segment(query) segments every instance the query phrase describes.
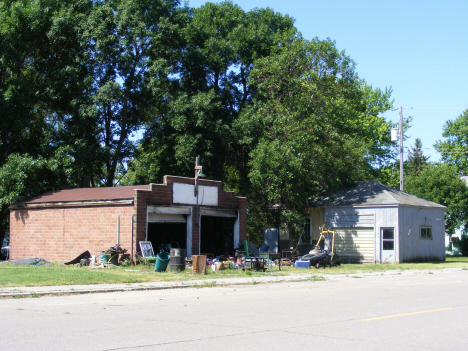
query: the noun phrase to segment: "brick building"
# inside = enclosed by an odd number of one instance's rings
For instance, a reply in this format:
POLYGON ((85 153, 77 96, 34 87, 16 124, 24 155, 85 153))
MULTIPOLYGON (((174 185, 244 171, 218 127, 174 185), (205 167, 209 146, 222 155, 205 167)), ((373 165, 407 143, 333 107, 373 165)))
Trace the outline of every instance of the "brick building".
POLYGON ((139 241, 151 241, 157 254, 159 247, 177 241, 181 248, 187 248, 187 256, 202 253, 211 253, 215 255, 231 254, 246 237, 246 198, 235 196, 233 192, 222 190, 222 182, 210 180, 200 180, 197 194, 195 190, 195 179, 165 175, 163 184, 154 184, 134 186, 102 188, 80 188, 48 193, 28 201, 14 204, 10 212, 10 259, 38 257, 51 261, 66 262, 87 250, 94 256, 117 243, 134 256, 139 249, 139 241))

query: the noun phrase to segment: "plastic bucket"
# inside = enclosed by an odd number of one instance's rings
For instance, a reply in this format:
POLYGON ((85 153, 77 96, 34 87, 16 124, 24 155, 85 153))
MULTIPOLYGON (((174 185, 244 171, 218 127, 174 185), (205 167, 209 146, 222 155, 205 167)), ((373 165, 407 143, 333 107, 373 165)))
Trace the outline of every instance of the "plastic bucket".
POLYGON ((155 267, 155 271, 159 272, 163 272, 166 271, 169 261, 170 256, 169 255, 167 252, 160 252, 156 257, 155 267))
POLYGON ((109 261, 110 255, 108 254, 101 253, 100 256, 100 262, 103 263, 108 263, 109 261))

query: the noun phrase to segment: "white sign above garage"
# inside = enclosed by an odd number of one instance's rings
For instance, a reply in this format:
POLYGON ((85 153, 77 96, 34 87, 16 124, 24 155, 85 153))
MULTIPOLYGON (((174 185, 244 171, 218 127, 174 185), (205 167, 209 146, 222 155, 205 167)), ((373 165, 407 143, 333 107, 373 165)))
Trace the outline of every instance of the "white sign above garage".
POLYGON ((173 203, 195 205, 218 206, 218 187, 199 185, 198 188, 198 196, 194 196, 195 190, 195 186, 191 184, 179 183, 174 182, 173 185, 173 203))

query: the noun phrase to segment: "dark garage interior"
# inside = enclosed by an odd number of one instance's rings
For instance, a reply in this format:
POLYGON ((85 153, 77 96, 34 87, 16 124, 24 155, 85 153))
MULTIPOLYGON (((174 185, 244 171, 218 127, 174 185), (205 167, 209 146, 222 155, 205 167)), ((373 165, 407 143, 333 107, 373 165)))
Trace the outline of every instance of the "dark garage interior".
POLYGON ((234 251, 233 245, 234 241, 234 228, 235 218, 218 217, 210 216, 201 216, 201 253, 210 256, 216 257, 217 256, 234 256, 234 251))
MULTIPOLYGON (((159 253, 162 248, 166 248, 173 242, 177 242, 181 248, 186 248, 187 228, 187 223, 148 223, 148 241, 151 241, 155 254, 159 253)), ((177 247, 176 245, 172 245, 173 247, 177 247)))

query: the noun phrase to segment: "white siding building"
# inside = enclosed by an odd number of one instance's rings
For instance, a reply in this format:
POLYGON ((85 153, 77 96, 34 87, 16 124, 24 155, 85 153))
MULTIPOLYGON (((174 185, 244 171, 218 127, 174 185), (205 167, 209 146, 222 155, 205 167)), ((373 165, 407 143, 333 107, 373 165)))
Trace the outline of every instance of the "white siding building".
POLYGON ((331 198, 309 203, 311 237, 318 240, 320 229, 324 224, 329 230, 334 230, 336 236, 335 240, 336 250, 343 262, 360 263, 371 263, 406 262, 426 260, 445 260, 445 206, 414 196, 387 186, 375 181, 361 182, 355 187, 343 190, 331 198))

